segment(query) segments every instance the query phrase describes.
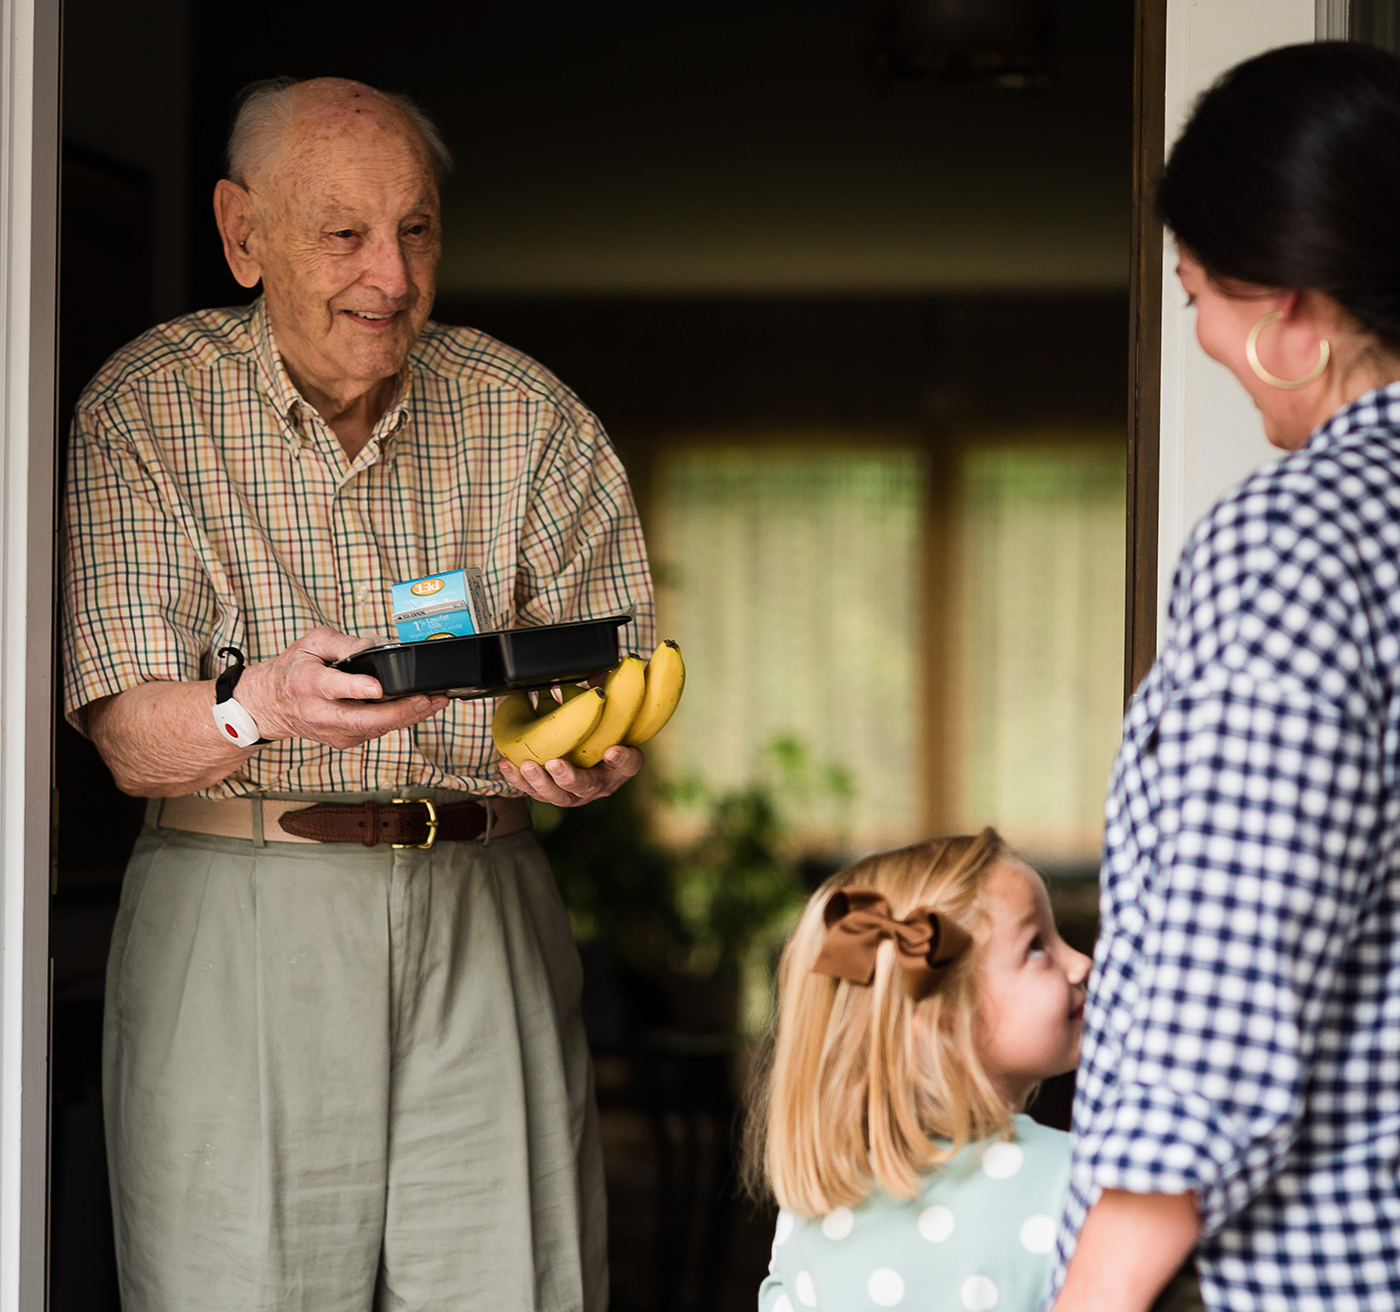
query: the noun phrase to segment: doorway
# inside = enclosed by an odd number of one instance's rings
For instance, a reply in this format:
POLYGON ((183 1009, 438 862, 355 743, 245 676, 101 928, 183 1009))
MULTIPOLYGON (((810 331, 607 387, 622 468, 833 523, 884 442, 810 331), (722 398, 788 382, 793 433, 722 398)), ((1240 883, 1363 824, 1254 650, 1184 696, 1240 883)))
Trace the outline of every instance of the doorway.
MULTIPOLYGON (((1026 562, 1049 563, 1090 615, 1096 669, 1121 664, 1121 560, 1092 544, 1122 539, 1126 487, 1123 352, 1128 323, 1133 24, 1120 3, 1045 0, 991 39, 927 27, 922 5, 834 0, 712 5, 690 16, 635 3, 534 8, 428 3, 404 38, 365 40, 382 11, 352 2, 328 35, 321 8, 254 1, 231 28, 220 8, 178 0, 66 3, 62 405, 70 407, 100 361, 154 320, 247 298, 225 272, 208 213, 233 94, 258 76, 342 73, 414 95, 441 123, 458 159, 436 317, 479 327, 545 362, 599 414, 620 449, 647 521, 667 618, 698 653, 727 605, 742 608, 743 653, 716 651, 707 683, 716 690, 782 658, 783 637, 764 624, 777 602, 756 583, 784 565, 782 544, 805 540, 800 597, 781 598, 809 656, 833 645, 814 598, 834 579, 842 612, 871 600, 850 665, 805 657, 763 694, 763 715, 730 714, 723 744, 692 735, 648 788, 585 815, 540 817, 589 971, 589 1015, 608 1152, 615 1308, 747 1309, 766 1264, 773 1217, 736 1193, 733 1137, 746 1054, 764 1009, 771 950, 807 886, 856 851, 1017 813, 1027 850, 1053 869, 1067 906, 1091 904, 1095 818, 1081 786, 1041 799, 1009 770, 1008 729, 974 721, 986 696, 1028 698, 1044 754, 1064 749, 1060 727, 1086 697, 1099 720, 1116 709, 1117 677, 1068 688, 1010 659, 1026 623, 1026 562), (583 854, 636 833, 639 808, 652 836, 631 855, 662 893, 646 913, 672 935, 657 962, 619 932, 618 891, 583 854), (721 850, 696 886, 675 852, 714 851, 722 817, 802 791, 814 804, 783 815, 757 888, 721 850), (861 523, 862 553, 821 553, 822 525, 861 523), (854 677, 872 684, 847 718, 812 713, 854 677), (967 657, 974 639, 1007 653, 988 694, 967 657), (1003 618, 988 628, 973 577, 1001 600, 1003 618), (910 654, 869 674, 892 632, 910 654), (901 787, 881 788, 883 760, 900 752, 901 787), (1057 550, 1028 552, 1038 533, 1057 550), (738 931, 720 913, 742 907, 738 931)), ((52 1307, 115 1308, 98 1090, 102 960, 140 805, 114 792, 87 742, 60 723, 54 955, 52 1307)), ((1106 771, 1101 732, 1072 752, 1075 781, 1106 771)), ((1053 635, 1057 668, 1077 669, 1079 625, 1053 635)))

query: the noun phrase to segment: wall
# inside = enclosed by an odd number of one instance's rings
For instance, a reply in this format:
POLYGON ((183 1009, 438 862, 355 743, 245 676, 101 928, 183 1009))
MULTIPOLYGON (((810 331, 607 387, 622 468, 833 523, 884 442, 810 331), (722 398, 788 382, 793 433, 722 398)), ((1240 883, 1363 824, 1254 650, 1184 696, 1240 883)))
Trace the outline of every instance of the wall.
MULTIPOLYGON (((1194 312, 1188 309, 1174 273, 1176 254, 1168 238, 1164 255, 1163 277, 1161 411, 1158 564, 1158 635, 1163 633, 1172 577, 1182 545, 1194 524, 1222 492, 1263 463, 1281 454, 1267 444, 1257 410, 1231 374, 1203 354, 1194 337, 1194 312)), ((1225 69, 1266 49, 1315 39, 1316 0, 1169 0, 1167 12, 1166 138, 1168 150, 1183 126, 1194 100, 1225 69)))
POLYGON ((1039 93, 971 83, 883 82, 871 72, 873 2, 859 0, 714 0, 698 7, 627 0, 512 6, 473 0, 419 0, 413 30, 433 33, 431 49, 401 36, 367 40, 367 0, 346 0, 330 27, 317 6, 247 0, 231 25, 218 5, 193 8, 193 124, 195 297, 206 305, 239 299, 214 247, 205 194, 215 179, 230 95, 250 79, 276 74, 353 76, 416 96, 439 120, 458 165, 444 196, 443 297, 839 295, 1025 290, 1098 292, 1125 287, 1128 261, 1131 62, 1131 5, 1124 0, 1048 0, 1054 23, 1054 81, 1039 93))
POLYGON ((188 139, 189 19, 185 0, 64 0, 63 130, 65 141, 147 176, 151 185, 152 251, 149 304, 153 320, 169 319, 186 310, 187 147, 188 139))

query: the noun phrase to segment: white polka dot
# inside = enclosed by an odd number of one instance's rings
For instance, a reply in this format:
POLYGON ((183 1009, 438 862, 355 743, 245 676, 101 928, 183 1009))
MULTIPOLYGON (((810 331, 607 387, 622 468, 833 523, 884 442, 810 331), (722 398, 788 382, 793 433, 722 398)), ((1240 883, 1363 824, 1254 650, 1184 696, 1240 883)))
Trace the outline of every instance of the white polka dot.
POLYGON ((986 1312, 995 1307, 999 1299, 999 1292, 993 1281, 986 1276, 976 1275, 969 1277, 963 1281, 960 1292, 962 1306, 970 1312, 986 1312))
POLYGON ((808 1307, 815 1307, 817 1303, 817 1296, 814 1282, 810 1273, 804 1270, 799 1272, 794 1283, 796 1296, 801 1303, 808 1307))
POLYGON ((794 1312, 791 1302, 786 1294, 781 1294, 773 1306, 770 1312, 794 1312))
POLYGON ((822 1234, 829 1240, 843 1240, 850 1235, 854 1227, 854 1215, 851 1209, 844 1207, 838 1207, 826 1216, 821 1223, 822 1234))
POLYGON ((918 1217, 917 1225, 920 1236, 930 1243, 943 1243, 952 1235, 955 1224, 954 1216, 950 1209, 942 1205, 932 1205, 922 1210, 918 1217))
POLYGON ((1022 1225, 1019 1234, 1021 1244, 1028 1251, 1035 1254, 1047 1254, 1053 1249, 1056 1235, 1055 1221, 1049 1216, 1041 1214, 1030 1217, 1022 1225))
POLYGON ((984 1173, 994 1179, 1006 1179, 1016 1174, 1022 1166, 1024 1159, 1024 1151, 1019 1145, 1009 1142, 998 1142, 988 1147, 984 1152, 981 1165, 984 1173))
POLYGON ((786 1242, 793 1232, 795 1222, 793 1216, 785 1211, 780 1211, 778 1215, 774 1244, 780 1245, 786 1242))
POLYGON ((870 1298, 878 1307, 894 1307, 902 1301, 905 1291, 905 1285, 901 1276, 891 1268, 881 1268, 873 1272, 867 1283, 867 1291, 870 1298))

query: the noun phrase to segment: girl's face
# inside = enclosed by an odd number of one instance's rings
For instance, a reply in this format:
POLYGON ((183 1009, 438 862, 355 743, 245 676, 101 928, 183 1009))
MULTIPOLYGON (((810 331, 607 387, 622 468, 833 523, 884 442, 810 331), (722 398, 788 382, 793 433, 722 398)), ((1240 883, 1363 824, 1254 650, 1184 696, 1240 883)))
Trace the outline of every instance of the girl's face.
POLYGON ((1032 1086, 1042 1079, 1071 1070, 1077 1065, 1090 958, 1067 945, 1056 929, 1045 884, 1034 870, 1015 858, 1005 858, 989 872, 982 899, 990 921, 990 934, 978 962, 979 1033, 978 1048, 983 1065, 1009 1106, 1019 1107, 1032 1086))

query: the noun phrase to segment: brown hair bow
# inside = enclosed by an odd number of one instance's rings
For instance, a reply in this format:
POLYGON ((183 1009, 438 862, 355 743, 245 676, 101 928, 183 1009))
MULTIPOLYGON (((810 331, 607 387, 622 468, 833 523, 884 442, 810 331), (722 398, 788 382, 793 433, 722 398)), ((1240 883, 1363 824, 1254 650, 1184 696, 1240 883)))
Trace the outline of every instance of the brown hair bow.
POLYGON ((827 934, 812 971, 867 986, 873 980, 878 946, 885 937, 893 941, 907 996, 916 1001, 934 992, 955 960, 972 944, 971 936, 953 921, 926 907, 917 908, 902 920, 893 919, 886 897, 868 888, 850 887, 834 892, 823 911, 827 934))

